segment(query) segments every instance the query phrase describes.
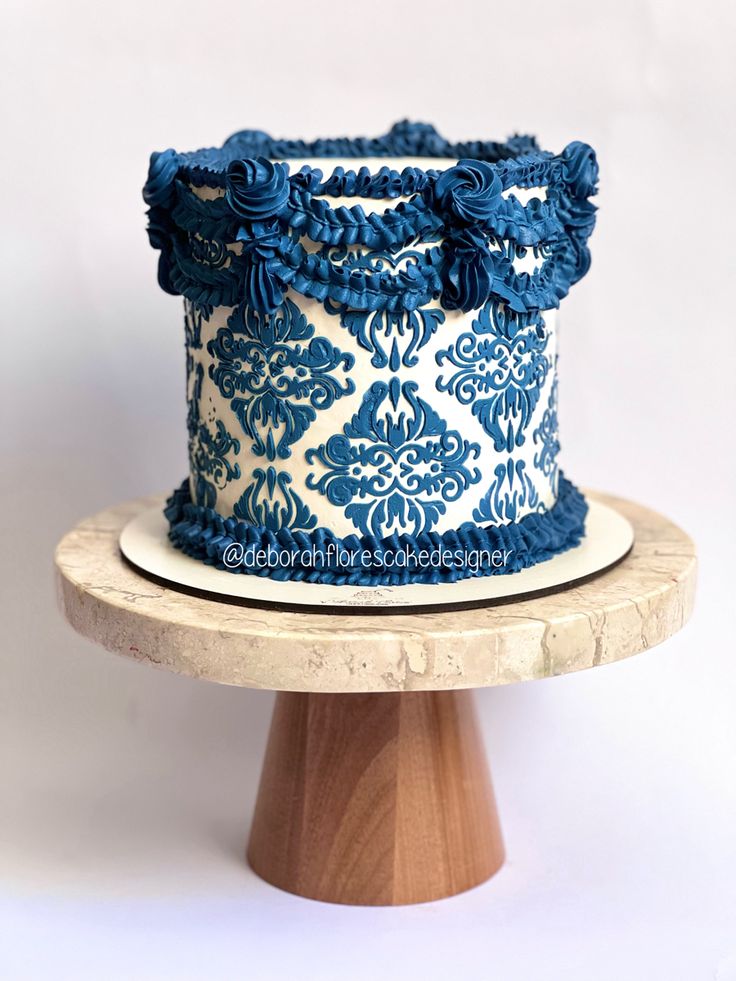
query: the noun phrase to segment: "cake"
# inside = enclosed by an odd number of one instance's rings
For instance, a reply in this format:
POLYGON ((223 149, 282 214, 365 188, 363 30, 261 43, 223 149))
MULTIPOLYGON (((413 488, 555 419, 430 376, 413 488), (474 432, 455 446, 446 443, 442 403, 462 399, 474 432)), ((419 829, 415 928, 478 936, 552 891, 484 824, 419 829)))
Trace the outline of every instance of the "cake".
POLYGON ((158 281, 166 292, 184 297, 189 474, 165 505, 171 544, 193 558, 232 572, 325 583, 366 585, 451 582, 471 576, 511 574, 579 545, 585 533, 586 501, 558 467, 558 304, 589 268, 588 239, 594 225, 598 169, 593 149, 576 141, 557 154, 542 151, 532 137, 514 136, 506 142, 447 142, 431 125, 401 122, 380 138, 281 140, 250 129, 233 134, 220 149, 152 153, 145 191, 150 243, 159 250, 158 281))

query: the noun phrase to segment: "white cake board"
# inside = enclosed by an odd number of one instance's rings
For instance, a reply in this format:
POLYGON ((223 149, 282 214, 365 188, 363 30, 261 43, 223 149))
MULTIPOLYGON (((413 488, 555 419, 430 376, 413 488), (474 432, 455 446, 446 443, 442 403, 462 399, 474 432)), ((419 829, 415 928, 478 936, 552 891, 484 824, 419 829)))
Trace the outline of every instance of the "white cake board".
POLYGON ((627 555, 633 545, 634 533, 630 523, 614 509, 596 501, 589 501, 585 538, 577 547, 527 569, 514 573, 470 578, 453 583, 415 584, 395 586, 334 585, 292 581, 279 581, 262 576, 218 570, 175 549, 168 540, 168 524, 160 505, 140 513, 123 528, 119 542, 124 557, 143 573, 189 592, 208 594, 226 601, 300 609, 331 608, 337 613, 411 611, 429 612, 450 607, 464 608, 488 605, 561 590, 609 569, 627 555))

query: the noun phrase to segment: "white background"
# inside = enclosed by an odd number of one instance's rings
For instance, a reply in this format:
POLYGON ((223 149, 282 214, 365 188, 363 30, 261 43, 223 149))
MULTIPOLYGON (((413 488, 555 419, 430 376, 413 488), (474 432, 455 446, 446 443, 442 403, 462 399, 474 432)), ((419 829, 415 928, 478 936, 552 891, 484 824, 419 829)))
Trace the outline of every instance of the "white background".
POLYGON ((532 2, 303 3, 195 2, 36 2, 3 4, 2 68, 2 422, 2 648, 0 704, 0 977, 69 979, 374 978, 635 981, 736 980, 736 702, 733 629, 734 435, 734 7, 725 0, 532 2), (583 138, 600 151, 602 189, 592 271, 564 305, 561 398, 563 464, 575 481, 631 497, 667 513, 696 537, 701 555, 700 595, 693 623, 661 649, 580 675, 477 693, 510 855, 500 875, 470 894, 416 908, 375 910, 331 907, 285 895, 259 881, 241 860, 273 696, 165 675, 104 653, 72 633, 55 610, 50 562, 54 542, 77 520, 116 501, 174 487, 185 473, 183 337, 179 301, 158 291, 139 198, 152 148, 207 146, 246 126, 281 135, 379 134, 402 116, 430 120, 449 138, 502 138, 515 130, 536 132, 549 150, 583 138))

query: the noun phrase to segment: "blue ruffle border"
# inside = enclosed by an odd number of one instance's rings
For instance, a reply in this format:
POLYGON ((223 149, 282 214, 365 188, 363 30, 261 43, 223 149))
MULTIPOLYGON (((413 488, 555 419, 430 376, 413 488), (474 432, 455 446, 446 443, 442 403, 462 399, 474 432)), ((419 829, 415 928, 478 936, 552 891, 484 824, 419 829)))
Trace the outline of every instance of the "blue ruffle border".
POLYGON ((598 167, 593 149, 580 142, 571 143, 557 157, 538 149, 532 139, 517 137, 505 144, 489 143, 450 144, 428 125, 404 122, 376 140, 279 141, 253 130, 234 135, 222 148, 181 155, 172 150, 153 154, 143 197, 149 206, 149 239, 160 252, 159 281, 163 289, 209 307, 246 301, 264 313, 272 313, 288 286, 302 295, 355 310, 410 310, 439 297, 447 309, 475 310, 493 295, 520 311, 555 307, 591 263, 587 242, 594 226, 596 209, 589 198, 596 193, 598 167), (423 264, 411 264, 398 276, 347 270, 303 248, 297 240, 302 236, 326 247, 358 245, 395 252, 414 240, 446 239, 423 264), (320 169, 306 166, 290 177, 287 157, 298 154, 327 156, 384 156, 390 154, 449 157, 449 169, 424 171, 413 166, 400 173, 385 166, 372 175, 365 166, 355 171, 337 167, 325 181, 320 169), (489 251, 489 236, 523 248, 545 246, 549 251, 542 268, 532 275, 515 272, 511 257, 489 251), (366 214, 361 205, 333 207, 320 194, 368 197, 412 195, 392 209, 366 214), (533 198, 524 206, 514 197, 503 199, 502 191, 514 186, 547 188, 547 201, 533 198), (187 185, 221 187, 225 196, 203 201, 187 185), (227 261, 214 267, 200 247, 204 239, 227 261), (236 241, 247 244, 240 253, 227 247, 236 241))
POLYGON ((273 531, 219 515, 214 509, 193 504, 187 479, 168 499, 164 512, 170 526, 169 538, 173 545, 191 557, 233 573, 254 574, 280 580, 373 586, 447 582, 478 576, 508 574, 534 565, 578 545, 583 537, 588 506, 581 492, 560 474, 558 499, 549 511, 528 514, 515 523, 498 526, 480 526, 469 523, 445 533, 427 532, 416 536, 395 534, 380 541, 371 535, 341 538, 323 527, 309 532, 284 530, 273 531), (458 568, 455 564, 457 552, 510 552, 508 564, 458 568), (397 556, 432 551, 439 557, 437 567, 410 570, 396 567, 397 556), (317 569, 314 560, 321 552, 325 562, 317 569), (257 561, 257 552, 269 553, 267 558, 257 561), (364 563, 364 552, 370 552, 370 562, 364 563))
MULTIPOLYGON (((313 141, 277 139, 262 131, 242 130, 230 136, 221 148, 207 148, 179 155, 180 163, 186 170, 187 181, 197 186, 221 187, 222 175, 232 161, 248 157, 267 157, 286 160, 290 158, 379 158, 383 157, 472 158, 501 164, 505 161, 540 152, 536 139, 528 135, 516 135, 504 142, 479 140, 454 143, 441 136, 431 124, 405 120, 394 124, 388 133, 378 137, 357 137, 321 138, 313 141)), ((402 193, 412 193, 409 189, 414 180, 421 180, 426 172, 418 168, 406 168, 402 193), (413 171, 414 176, 409 176, 406 171, 413 171)), ((338 194, 351 193, 347 185, 343 185, 333 176, 318 193, 338 194)), ((368 182, 374 193, 383 196, 385 190, 386 174, 372 174, 368 182)), ((371 197, 362 177, 352 192, 371 197)), ((390 183, 395 186, 397 172, 387 168, 391 173, 390 183)), ((316 168, 311 173, 319 173, 316 168)))

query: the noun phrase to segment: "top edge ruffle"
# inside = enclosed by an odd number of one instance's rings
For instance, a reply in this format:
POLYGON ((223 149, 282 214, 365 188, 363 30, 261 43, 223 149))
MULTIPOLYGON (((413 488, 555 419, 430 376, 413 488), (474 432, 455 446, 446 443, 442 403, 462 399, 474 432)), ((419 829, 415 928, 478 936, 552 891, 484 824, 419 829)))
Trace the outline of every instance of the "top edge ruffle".
POLYGON ((554 307, 590 266, 587 242, 595 222, 595 207, 589 199, 597 191, 598 167, 594 151, 584 143, 572 142, 558 156, 540 150, 532 137, 514 137, 505 143, 448 143, 431 125, 405 122, 396 124, 385 137, 305 141, 275 140, 260 131, 246 130, 232 135, 222 148, 181 155, 172 150, 153 154, 143 196, 149 207, 149 239, 160 252, 159 282, 165 290, 211 306, 246 301, 267 314, 280 304, 287 286, 306 296, 357 309, 410 309, 436 298, 448 309, 475 310, 495 295, 519 310, 554 307), (354 246, 396 252, 413 241, 439 242, 424 265, 411 265, 399 276, 348 273, 325 258, 306 254, 298 241, 302 237, 325 247, 354 246), (306 165, 291 174, 287 158, 292 157, 448 157, 447 169, 408 167, 399 172, 386 165, 372 171, 364 164, 353 169, 337 166, 326 178, 322 168, 306 165), (545 260, 537 274, 515 273, 510 257, 497 254, 491 243, 503 240, 516 249, 543 247, 545 260), (329 197, 402 199, 392 208, 366 214, 361 205, 331 207, 329 197), (533 196, 524 205, 508 190, 516 188, 546 188, 546 200, 533 196), (203 261, 202 239, 226 262, 203 261), (191 187, 219 188, 218 195, 200 197, 191 187), (226 251, 236 241, 241 251, 226 251))
POLYGON ((527 135, 515 135, 505 141, 468 141, 454 143, 442 137, 432 125, 405 120, 395 124, 385 135, 377 137, 356 137, 322 138, 310 141, 279 139, 259 130, 243 130, 232 134, 220 148, 205 148, 179 155, 181 166, 192 172, 224 173, 231 162, 244 157, 262 157, 287 161, 294 158, 372 158, 406 157, 455 159, 466 157, 492 162, 499 162, 539 151, 535 137, 527 135))

